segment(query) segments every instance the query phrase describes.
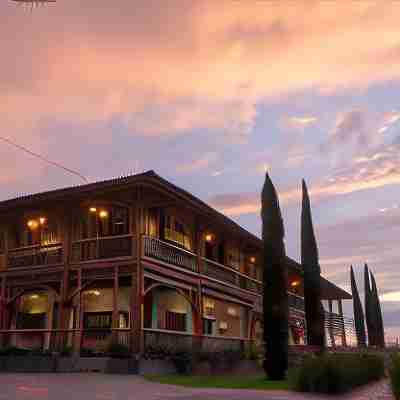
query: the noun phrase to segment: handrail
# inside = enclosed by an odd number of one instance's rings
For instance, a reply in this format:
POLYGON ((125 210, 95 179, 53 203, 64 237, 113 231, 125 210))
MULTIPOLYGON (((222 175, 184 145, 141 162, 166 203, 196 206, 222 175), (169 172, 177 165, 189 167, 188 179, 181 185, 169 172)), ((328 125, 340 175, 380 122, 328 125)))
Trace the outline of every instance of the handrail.
POLYGON ((123 235, 117 235, 99 236, 95 236, 91 238, 82 239, 74 240, 73 239, 72 244, 77 243, 82 243, 94 241, 99 240, 105 240, 118 239, 122 239, 128 237, 132 237, 132 238, 136 235, 130 234, 125 234, 123 235))
POLYGON ((238 275, 238 276, 242 276, 242 277, 252 281, 258 284, 263 284, 263 282, 259 280, 245 274, 233 268, 219 263, 213 260, 203 257, 202 256, 202 260, 209 262, 213 264, 230 272, 232 272, 238 275))
POLYGON ((26 246, 10 248, 8 249, 8 253, 13 252, 11 253, 27 250, 33 250, 39 248, 46 248, 58 246, 62 245, 62 243, 61 241, 57 241, 57 242, 45 244, 38 244, 26 246))
POLYGON ((149 236, 143 236, 142 245, 143 252, 143 256, 153 258, 160 261, 183 268, 192 272, 198 272, 197 258, 196 254, 193 253, 184 249, 182 249, 171 244, 149 236))
POLYGON ((171 242, 161 240, 161 239, 146 235, 143 235, 143 238, 146 239, 150 239, 158 242, 164 245, 166 245, 177 250, 181 252, 187 253, 187 254, 192 256, 197 257, 197 254, 192 252, 188 250, 177 246, 170 243, 171 242))

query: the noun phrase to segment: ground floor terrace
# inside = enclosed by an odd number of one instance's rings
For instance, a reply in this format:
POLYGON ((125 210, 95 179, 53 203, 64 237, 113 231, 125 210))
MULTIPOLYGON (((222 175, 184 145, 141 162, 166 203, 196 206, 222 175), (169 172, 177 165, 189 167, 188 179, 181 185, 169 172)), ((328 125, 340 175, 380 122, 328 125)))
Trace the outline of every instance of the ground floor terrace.
MULTIPOLYGON (((76 353, 87 354, 106 354, 113 343, 123 345, 133 353, 162 350, 188 350, 192 349, 214 351, 226 349, 243 350, 251 344, 258 344, 262 343, 263 329, 262 318, 259 307, 260 297, 255 298, 251 295, 239 297, 206 286, 198 287, 147 271, 143 277, 143 290, 139 296, 137 292, 136 278, 123 269, 115 268, 109 277, 110 271, 99 271, 104 277, 95 276, 89 280, 86 272, 75 272, 76 281, 72 281, 67 295, 62 293, 62 286, 52 283, 31 283, 8 290, 6 298, 2 305, 0 338, 2 346, 13 346, 38 350, 61 351, 67 348, 76 353)), ((305 327, 304 314, 299 305, 298 308, 291 307, 289 328, 291 344, 304 344, 305 327)), ((298 303, 303 299, 299 297, 293 301, 298 303)))
MULTIPOLYGON (((14 290, 2 312, 2 328, 0 332, 1 345, 59 352, 66 349, 83 355, 106 354, 114 343, 123 345, 133 353, 184 350, 220 351, 225 349, 242 351, 252 346, 261 345, 263 337, 263 326, 261 313, 256 304, 206 287, 196 288, 162 279, 149 272, 144 278, 144 287, 142 295, 138 297, 132 285, 132 277, 123 275, 108 279, 88 280, 85 285, 81 284, 81 292, 76 285, 71 287, 67 301, 62 303, 59 292, 51 285, 32 285, 20 290, 14 290)), ((290 307, 289 332, 289 342, 293 345, 305 345, 306 324, 303 309, 290 307)), ((346 344, 344 322, 338 315, 327 313, 328 339, 336 338, 336 344, 346 344)))

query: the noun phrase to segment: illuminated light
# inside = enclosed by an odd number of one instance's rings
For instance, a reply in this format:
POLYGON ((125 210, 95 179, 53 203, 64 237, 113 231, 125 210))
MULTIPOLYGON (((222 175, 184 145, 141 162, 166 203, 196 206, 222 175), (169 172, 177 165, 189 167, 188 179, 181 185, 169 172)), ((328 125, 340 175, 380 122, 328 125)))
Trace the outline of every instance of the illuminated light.
POLYGON ((222 320, 219 324, 219 329, 222 330, 226 330, 228 329, 228 325, 227 322, 223 321, 222 320))
POLYGON ((253 256, 254 257, 250 257, 250 261, 251 263, 255 263, 256 262, 256 258, 253 256))
POLYGON ((291 286, 294 287, 298 286, 299 284, 300 286, 300 281, 293 281, 292 283, 291 281, 291 286))
POLYGON ((95 289, 96 290, 89 290, 85 292, 86 294, 91 295, 98 296, 100 295, 100 291, 95 289))
POLYGON ((211 234, 206 234, 205 239, 207 242, 211 242, 213 239, 213 235, 211 234))
POLYGON ((40 224, 43 225, 46 223, 47 219, 44 217, 40 217, 39 220, 40 224))
POLYGON ((38 226, 39 225, 37 221, 35 220, 30 220, 27 222, 27 226, 31 229, 36 229, 38 226))
POLYGON ((95 207, 90 207, 89 211, 92 213, 96 213, 97 212, 97 208, 95 207))
POLYGON ((33 294, 29 297, 32 299, 38 299, 39 297, 39 295, 37 294, 33 294))
POLYGON ((99 217, 102 218, 107 218, 108 216, 108 212, 105 210, 101 210, 99 213, 99 217))
POLYGON ((228 307, 227 311, 228 315, 233 316, 237 316, 237 309, 232 307, 228 307))

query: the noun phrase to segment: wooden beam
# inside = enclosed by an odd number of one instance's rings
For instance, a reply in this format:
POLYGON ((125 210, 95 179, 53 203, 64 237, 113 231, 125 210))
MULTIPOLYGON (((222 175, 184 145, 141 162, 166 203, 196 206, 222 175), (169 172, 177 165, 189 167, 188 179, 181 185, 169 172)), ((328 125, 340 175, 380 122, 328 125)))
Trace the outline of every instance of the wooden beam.
POLYGON ((119 279, 118 266, 114 266, 114 275, 113 296, 113 305, 112 320, 112 324, 113 328, 119 328, 119 279))

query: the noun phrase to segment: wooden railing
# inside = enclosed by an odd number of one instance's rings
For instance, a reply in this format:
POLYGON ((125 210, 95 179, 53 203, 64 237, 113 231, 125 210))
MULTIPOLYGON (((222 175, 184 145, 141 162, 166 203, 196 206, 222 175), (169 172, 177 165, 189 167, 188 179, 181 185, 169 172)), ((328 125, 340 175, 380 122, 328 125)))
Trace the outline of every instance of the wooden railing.
POLYGON ((304 298, 297 295, 293 293, 289 292, 288 293, 288 297, 289 307, 291 307, 298 310, 303 311, 305 310, 304 299, 304 298))
POLYGON ((94 238, 78 240, 72 243, 72 262, 80 262, 101 259, 107 259, 133 256, 133 236, 129 234, 127 235, 111 236, 94 238))
POLYGON ((18 248, 8 250, 8 267, 11 268, 48 265, 59 264, 63 262, 63 248, 61 243, 53 243, 55 244, 29 246, 18 248))
POLYGON ((142 254, 146 257, 150 257, 166 263, 170 264, 187 269, 194 272, 197 272, 197 256, 193 253, 155 238, 147 236, 143 236, 143 250, 142 254))
POLYGON ((201 273, 207 276, 229 284, 234 285, 242 289, 252 291, 261 294, 262 292, 262 282, 243 274, 236 270, 221 264, 209 259, 203 258, 202 261, 202 268, 201 273))

